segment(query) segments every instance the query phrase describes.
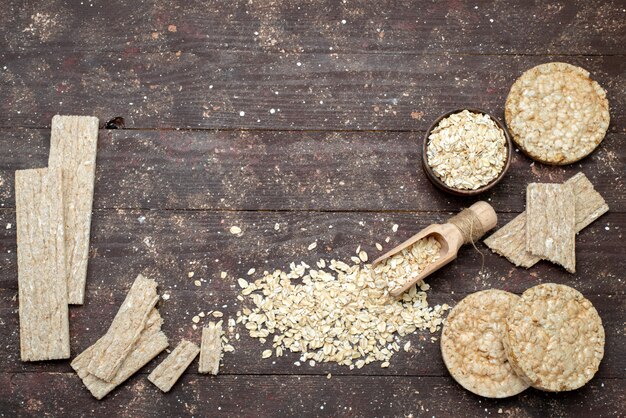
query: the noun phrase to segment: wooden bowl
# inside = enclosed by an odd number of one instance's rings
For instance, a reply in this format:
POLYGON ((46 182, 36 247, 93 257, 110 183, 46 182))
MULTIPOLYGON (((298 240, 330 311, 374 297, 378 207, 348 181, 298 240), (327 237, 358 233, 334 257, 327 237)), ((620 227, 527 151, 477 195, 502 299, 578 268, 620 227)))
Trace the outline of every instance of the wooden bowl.
POLYGON ((474 196, 482 193, 492 188, 499 183, 509 169, 512 156, 512 142, 508 131, 502 122, 492 115, 480 109, 464 108, 466 109, 458 109, 447 112, 436 119, 429 128, 426 133, 424 138, 422 150, 422 166, 425 173, 429 180, 439 189, 448 193, 459 196, 474 196), (477 189, 470 190, 453 188, 445 184, 434 172, 427 162, 427 148, 429 137, 431 132, 439 123, 443 119, 453 114, 461 112, 467 110, 474 113, 484 114, 490 116, 504 133, 506 139, 507 155, 503 169, 497 177, 489 183, 477 189))

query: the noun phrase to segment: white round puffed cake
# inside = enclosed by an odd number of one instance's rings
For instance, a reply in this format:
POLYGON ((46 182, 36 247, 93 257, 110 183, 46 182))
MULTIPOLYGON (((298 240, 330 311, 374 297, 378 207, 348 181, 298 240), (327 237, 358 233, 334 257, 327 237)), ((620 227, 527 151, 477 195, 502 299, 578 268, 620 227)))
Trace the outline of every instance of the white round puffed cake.
POLYGON ((503 340, 507 356, 513 368, 532 386, 538 389, 556 392, 578 389, 588 382, 597 371, 604 353, 605 334, 601 319, 593 305, 578 291, 568 286, 550 283, 533 287, 524 292, 518 302, 512 306, 506 321, 506 334, 503 340))
POLYGON ((589 72, 579 67, 565 63, 555 62, 539 65, 525 72, 515 81, 506 100, 505 113, 506 123, 514 141, 520 149, 532 158, 543 163, 561 165, 573 163, 590 154, 604 139, 610 121, 608 100, 604 89, 589 77, 589 72))
POLYGON ((515 304, 520 297, 502 290, 491 289, 469 295, 455 306, 449 315, 442 331, 441 346, 443 360, 453 378, 466 389, 481 396, 492 398, 502 398, 516 395, 528 388, 528 384, 514 373, 507 360, 502 342, 505 330, 505 324, 510 305, 515 304))

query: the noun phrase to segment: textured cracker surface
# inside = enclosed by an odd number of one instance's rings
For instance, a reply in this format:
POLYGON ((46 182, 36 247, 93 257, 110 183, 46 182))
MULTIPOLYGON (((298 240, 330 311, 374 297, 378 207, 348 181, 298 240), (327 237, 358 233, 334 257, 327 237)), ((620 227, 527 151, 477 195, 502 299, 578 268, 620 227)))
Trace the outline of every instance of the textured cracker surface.
POLYGON ((168 392, 199 353, 200 349, 197 345, 184 339, 170 354, 170 355, 151 372, 147 378, 163 392, 168 392))
POLYGON ((514 141, 526 154, 539 161, 550 164, 568 164, 578 161, 592 152, 602 141, 608 128, 610 119, 608 102, 606 93, 598 83, 590 79, 589 74, 586 70, 569 64, 556 62, 539 65, 523 73, 512 86, 506 101, 505 118, 514 141))
POLYGON ((446 321, 441 338, 442 357, 452 377, 467 390, 479 395, 492 398, 502 398, 515 395, 525 390, 528 386, 523 379, 516 375, 507 360, 502 342, 506 325, 506 318, 510 306, 516 303, 519 297, 511 293, 494 289, 474 293, 466 297, 453 308, 446 321))
POLYGON ((223 330, 221 324, 210 322, 207 326, 203 327, 198 371, 201 373, 209 373, 213 375, 217 375, 219 370, 220 360, 222 352, 222 340, 223 330))
MULTIPOLYGON (((523 212, 483 241, 493 252, 505 257, 515 265, 527 268, 531 267, 542 259, 526 251, 526 212, 523 212)), ((576 233, 580 231, 609 210, 608 206, 602 197, 594 188, 592 184, 583 173, 579 172, 564 183, 573 185, 575 197, 576 233)))
POLYGON ((146 278, 140 274, 136 279, 111 324, 106 334, 94 344, 92 358, 88 366, 88 371, 97 377, 108 382, 112 381, 121 365, 134 346, 144 328, 150 313, 156 304, 159 298, 156 291, 157 285, 156 281, 146 278))
POLYGON ((148 318, 145 329, 142 332, 133 349, 122 363, 113 379, 109 382, 100 379, 88 372, 87 367, 93 355, 93 346, 89 347, 73 360, 71 365, 80 377, 87 388, 96 399, 101 399, 116 387, 125 381, 161 352, 168 346, 168 341, 166 335, 160 330, 163 322, 156 308, 153 308, 148 318))
POLYGON ((575 198, 572 184, 531 183, 527 186, 526 203, 526 250, 533 254, 561 265, 571 273, 575 273, 575 198))
POLYGON ((65 246, 69 296, 69 304, 82 304, 84 300, 88 258, 92 205, 95 175, 98 129, 98 118, 87 116, 63 116, 57 115, 52 118, 51 141, 49 159, 49 167, 60 167, 63 171, 63 192, 65 227, 65 246))
POLYGON ((20 351, 22 361, 32 361, 70 358, 70 346, 65 262, 61 170, 45 169, 37 169, 16 171, 15 183, 17 230, 18 285, 19 301, 20 351))
POLYGON ((565 391, 580 388, 592 378, 597 371, 604 354, 605 334, 601 319, 592 304, 579 291, 567 286, 550 283, 533 287, 524 292, 519 300, 509 312, 504 343, 508 358, 519 372, 523 373, 533 387, 548 391, 565 391))

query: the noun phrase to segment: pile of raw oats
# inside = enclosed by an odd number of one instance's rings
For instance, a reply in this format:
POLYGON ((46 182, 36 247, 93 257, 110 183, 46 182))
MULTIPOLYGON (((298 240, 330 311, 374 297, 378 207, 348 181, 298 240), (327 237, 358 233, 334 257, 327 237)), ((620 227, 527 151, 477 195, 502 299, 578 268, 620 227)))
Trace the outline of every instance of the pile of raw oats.
MULTIPOLYGON (((428 307, 425 290, 429 287, 423 283, 420 291, 414 286, 397 300, 389 295, 389 284, 384 277, 374 275, 370 265, 358 262, 368 260, 367 254, 357 250, 359 257, 353 257, 352 264, 334 260, 327 264, 324 260, 319 260, 315 269, 303 262, 298 265, 291 263, 289 271, 276 270, 264 273, 263 277, 251 282, 242 279, 238 281, 242 291, 238 299, 250 298, 253 304, 252 308, 244 308, 237 315, 237 322, 244 324, 252 337, 259 338, 262 342, 271 341, 273 347, 264 351, 261 357, 280 356, 287 350, 301 354, 300 361, 308 361, 312 366, 317 362, 335 362, 341 365, 360 368, 371 362, 380 361, 382 367, 388 367, 390 359, 394 353, 400 350, 400 338, 419 330, 428 330, 433 333, 439 330, 443 320, 442 316, 449 307, 445 304, 428 307)), ((404 350, 409 350, 410 342, 404 342, 404 350)))
POLYGON ((507 145, 504 133, 489 115, 471 112, 466 109, 461 112, 453 114, 441 120, 429 135, 427 147, 427 162, 434 172, 447 186, 457 189, 474 190, 486 185, 497 178, 504 168, 507 158, 507 145))
MULTIPOLYGON (((421 239, 393 256, 388 258, 379 264, 374 269, 374 273, 386 282, 390 291, 401 288, 420 274, 426 266, 439 259, 440 255, 441 245, 434 237, 431 236, 421 239)), ((418 284, 422 290, 427 290, 429 286, 421 281, 418 284)))

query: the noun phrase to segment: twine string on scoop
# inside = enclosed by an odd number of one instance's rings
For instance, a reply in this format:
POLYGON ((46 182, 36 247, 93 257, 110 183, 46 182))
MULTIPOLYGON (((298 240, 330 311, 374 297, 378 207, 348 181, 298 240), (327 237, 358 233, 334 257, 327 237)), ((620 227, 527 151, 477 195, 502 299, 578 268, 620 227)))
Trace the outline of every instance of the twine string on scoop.
POLYGON ((479 273, 483 271, 484 265, 484 255, 477 247, 475 243, 480 238, 487 232, 485 228, 482 224, 479 217, 470 209, 466 208, 459 213, 448 220, 448 223, 455 225, 459 230, 463 237, 464 244, 468 244, 471 243, 475 250, 480 254, 482 259, 480 271, 479 273))

